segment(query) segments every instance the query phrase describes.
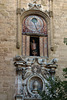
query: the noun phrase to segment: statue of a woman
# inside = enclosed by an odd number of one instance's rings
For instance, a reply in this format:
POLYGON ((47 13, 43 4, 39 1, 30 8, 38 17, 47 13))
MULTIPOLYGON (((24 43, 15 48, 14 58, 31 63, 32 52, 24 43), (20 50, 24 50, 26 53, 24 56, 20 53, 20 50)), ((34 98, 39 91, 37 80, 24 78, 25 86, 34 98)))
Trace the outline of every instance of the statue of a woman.
POLYGON ((38 52, 37 51, 37 43, 36 45, 34 38, 31 43, 31 48, 32 56, 37 56, 38 52))

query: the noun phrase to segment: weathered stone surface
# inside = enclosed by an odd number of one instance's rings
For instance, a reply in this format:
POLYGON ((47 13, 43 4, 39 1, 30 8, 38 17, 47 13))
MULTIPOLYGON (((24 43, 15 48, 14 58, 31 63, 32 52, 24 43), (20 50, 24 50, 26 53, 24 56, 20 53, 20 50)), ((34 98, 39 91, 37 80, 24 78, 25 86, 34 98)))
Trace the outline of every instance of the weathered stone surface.
MULTIPOLYGON (((16 70, 13 64, 13 58, 17 55, 21 54, 19 49, 18 51, 16 47, 16 43, 17 37, 16 39, 17 31, 17 17, 16 12, 17 8, 17 0, 5 0, 0 0, 0 100, 14 100, 15 92, 15 82, 16 74, 16 70)), ((67 45, 63 42, 65 37, 66 39, 67 37, 67 1, 65 0, 53 0, 53 34, 54 48, 55 52, 51 51, 50 52, 49 58, 51 59, 54 58, 58 58, 58 67, 56 73, 56 75, 61 76, 59 77, 63 79, 62 73, 62 69, 66 67, 67 67, 67 45)), ((22 7, 20 8, 25 8, 26 10, 29 9, 28 4, 33 2, 31 1, 33 0, 18 0, 18 1, 22 1, 21 2, 19 5, 22 7)), ((46 6, 42 1, 42 5, 43 4, 41 9, 43 10, 41 11, 49 10, 49 2, 46 2, 46 6)), ((41 0, 39 0, 37 2, 37 4, 40 4, 41 2, 41 0)), ((21 24, 20 26, 22 27, 21 24)), ((43 1, 45 0, 42 0, 43 1)))

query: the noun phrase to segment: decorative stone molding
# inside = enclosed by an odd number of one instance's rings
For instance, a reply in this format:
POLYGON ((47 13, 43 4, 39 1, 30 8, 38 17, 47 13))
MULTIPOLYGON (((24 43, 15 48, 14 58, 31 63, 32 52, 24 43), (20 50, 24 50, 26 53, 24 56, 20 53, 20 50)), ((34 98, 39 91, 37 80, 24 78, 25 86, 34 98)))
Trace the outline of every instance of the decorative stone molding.
MULTIPOLYGON (((50 50, 53 46, 54 48, 54 41, 53 40, 54 36, 53 33, 54 35, 53 25, 54 27, 53 22, 53 0, 49 0, 49 10, 50 22, 50 28, 51 40, 51 45, 50 50)), ((52 51, 54 51, 53 49, 52 51)))
POLYGON ((23 9, 21 9, 21 12, 25 12, 26 11, 23 7, 23 9))
POLYGON ((16 67, 18 81, 17 79, 17 84, 18 88, 17 86, 18 94, 20 95, 16 95, 16 100, 20 99, 21 100, 26 100, 31 99, 29 100, 35 99, 40 100, 38 99, 42 99, 41 98, 38 93, 37 90, 41 90, 41 91, 46 89, 45 83, 48 83, 46 79, 48 77, 51 75, 53 76, 55 73, 55 69, 56 69, 58 65, 55 63, 57 63, 57 59, 52 59, 48 64, 47 61, 48 59, 47 58, 35 57, 28 57, 24 58, 20 56, 16 56, 13 60, 14 60, 14 64, 16 67))
POLYGON ((22 32, 22 29, 20 27, 22 27, 22 25, 21 25, 24 18, 27 16, 31 15, 31 14, 36 14, 43 17, 46 21, 48 25, 48 34, 49 36, 48 36, 48 51, 50 55, 50 45, 52 47, 53 46, 53 25, 52 25, 52 19, 51 19, 53 17, 53 12, 52 12, 52 2, 53 0, 50 0, 51 3, 51 5, 50 5, 51 7, 50 8, 51 8, 50 10, 50 12, 47 11, 43 12, 41 11, 42 9, 41 9, 41 4, 37 4, 37 0, 34 0, 32 4, 30 3, 28 5, 29 6, 29 9, 25 9, 23 8, 22 10, 20 5, 21 3, 20 3, 20 0, 18 0, 17 16, 19 17, 17 19, 18 21, 17 22, 18 24, 17 24, 17 42, 16 42, 16 47, 17 47, 17 49, 19 49, 19 53, 21 55, 21 48, 22 46, 21 46, 22 44, 21 44, 21 40, 23 39, 21 38, 22 36, 21 36, 22 35, 21 32, 22 32), (49 18, 50 16, 51 18, 49 18), (52 32, 50 33, 50 32, 52 32), (52 35, 50 36, 50 35, 52 35), (49 20, 50 20, 50 21, 49 20), (51 23, 51 24, 50 24, 51 23), (49 24, 50 24, 50 25, 49 24), (51 29, 50 29, 51 28, 51 29))
POLYGON ((48 63, 47 62, 47 58, 35 57, 37 56, 31 57, 27 57, 24 59, 23 60, 22 56, 17 56, 12 60, 16 61, 14 63, 16 67, 16 65, 20 65, 24 66, 22 65, 28 66, 32 66, 33 64, 36 65, 40 65, 46 67, 48 65, 52 65, 56 64, 58 60, 56 58, 50 61, 52 62, 48 63))
POLYGON ((34 4, 29 3, 29 5, 28 3, 29 9, 36 9, 40 10, 41 6, 41 4, 32 3, 34 4))
POLYGON ((51 17, 49 15, 49 11, 45 10, 45 12, 47 15, 47 16, 51 17))
POLYGON ((18 39, 17 40, 19 42, 19 45, 20 45, 19 53, 21 55, 22 52, 21 50, 23 49, 21 47, 22 47, 21 39, 22 40, 22 34, 21 33, 22 33, 22 23, 25 17, 29 16, 29 15, 36 15, 37 14, 38 16, 41 16, 42 18, 45 19, 46 22, 47 24, 47 28, 48 28, 48 34, 49 36, 48 36, 48 51, 50 53, 50 50, 49 50, 50 49, 50 45, 52 45, 50 44, 50 26, 49 25, 50 25, 50 18, 49 18, 48 12, 45 11, 44 13, 44 12, 38 9, 29 9, 29 10, 26 10, 24 8, 23 9, 21 9, 21 17, 18 19, 18 23, 20 23, 20 25, 18 25, 19 28, 18 28, 18 31, 17 32, 18 32, 18 39), (19 21, 20 20, 20 21, 19 21), (20 28, 21 27, 21 28, 20 28), (19 32, 18 31, 19 31, 19 32), (20 34, 20 35, 19 34, 20 34))
POLYGON ((31 4, 30 2, 28 5, 30 10, 31 9, 36 9, 40 10, 41 6, 41 4, 37 4, 37 0, 33 0, 31 4))

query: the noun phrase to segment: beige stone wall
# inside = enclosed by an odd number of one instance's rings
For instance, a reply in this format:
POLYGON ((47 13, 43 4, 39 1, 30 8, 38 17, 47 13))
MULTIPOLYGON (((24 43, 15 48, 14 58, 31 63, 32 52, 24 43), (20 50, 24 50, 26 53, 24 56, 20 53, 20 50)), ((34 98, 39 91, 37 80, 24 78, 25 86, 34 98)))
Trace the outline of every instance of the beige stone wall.
POLYGON ((13 100, 14 96, 15 91, 14 93, 15 88, 14 90, 15 86, 15 68, 13 64, 13 57, 17 54, 16 50, 17 52, 16 47, 16 30, 17 32, 16 25, 16 10, 17 4, 16 0, 0 0, 0 100, 13 100))
POLYGON ((54 38, 54 41, 55 51, 53 55, 53 57, 59 58, 58 59, 58 66, 57 73, 56 74, 60 76, 62 79, 62 69, 65 67, 67 67, 67 45, 65 44, 64 43, 64 37, 66 37, 67 39, 67 27, 66 29, 67 25, 67 1, 65 0, 52 0, 54 1, 53 4, 53 14, 54 18, 53 16, 53 21, 54 25, 53 23, 54 29, 54 36, 53 34, 54 38))
MULTIPOLYGON (((18 51, 20 50, 16 49, 16 41, 17 37, 16 39, 17 29, 17 17, 16 13, 17 5, 17 0, 0 0, 0 100, 14 100, 15 92, 15 79, 16 73, 15 69, 16 70, 13 64, 13 57, 16 55, 18 55, 18 51)), ((66 67, 67 67, 67 45, 62 41, 64 41, 64 37, 66 37, 67 39, 67 1, 65 0, 53 0, 53 33, 54 47, 55 51, 51 51, 49 56, 51 57, 49 58, 58 58, 58 66, 56 75, 59 75, 62 79, 62 73, 61 73, 63 68, 66 67)), ((31 0, 21 0, 21 8, 29 9, 28 8, 28 4, 26 3, 30 3, 33 1, 31 0)), ((49 3, 47 2, 46 2, 47 4, 46 5, 42 5, 42 7, 43 11, 47 9, 48 11, 49 7, 49 3)), ((41 1, 37 0, 39 1, 38 3, 42 2, 41 1)))

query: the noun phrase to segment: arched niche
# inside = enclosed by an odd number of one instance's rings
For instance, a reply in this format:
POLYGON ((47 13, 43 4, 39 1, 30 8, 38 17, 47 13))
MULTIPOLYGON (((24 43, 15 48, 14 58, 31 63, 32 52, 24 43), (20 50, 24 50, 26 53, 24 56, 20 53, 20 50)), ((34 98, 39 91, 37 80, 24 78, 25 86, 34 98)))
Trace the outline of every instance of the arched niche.
MULTIPOLYGON (((31 9, 32 10, 29 10, 22 12, 20 20, 20 32, 19 36, 20 34, 19 38, 20 48, 21 46, 20 51, 20 56, 22 53, 22 23, 25 17, 32 15, 40 16, 41 17, 45 20, 47 24, 47 28, 48 38, 48 57, 49 55, 50 51, 49 53, 50 49, 49 51, 50 45, 50 19, 48 15, 47 13, 46 15, 46 13, 39 10, 35 10, 31 9)), ((29 54, 27 54, 26 53, 25 49, 23 53, 25 53, 25 55, 22 56, 29 56, 29 54)), ((23 48, 24 48, 24 47, 23 46, 23 48)), ((42 54, 42 56, 43 56, 43 55, 42 54)))

